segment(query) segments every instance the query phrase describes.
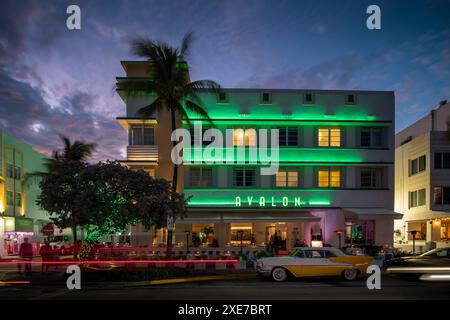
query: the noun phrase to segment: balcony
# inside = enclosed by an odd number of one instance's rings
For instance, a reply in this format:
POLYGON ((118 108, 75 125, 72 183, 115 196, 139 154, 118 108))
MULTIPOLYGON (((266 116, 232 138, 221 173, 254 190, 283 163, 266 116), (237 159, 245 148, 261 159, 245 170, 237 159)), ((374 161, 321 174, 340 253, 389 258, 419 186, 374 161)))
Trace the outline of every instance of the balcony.
POLYGON ((127 159, 130 161, 157 161, 158 159, 158 146, 156 145, 137 145, 133 146, 127 146, 127 159))

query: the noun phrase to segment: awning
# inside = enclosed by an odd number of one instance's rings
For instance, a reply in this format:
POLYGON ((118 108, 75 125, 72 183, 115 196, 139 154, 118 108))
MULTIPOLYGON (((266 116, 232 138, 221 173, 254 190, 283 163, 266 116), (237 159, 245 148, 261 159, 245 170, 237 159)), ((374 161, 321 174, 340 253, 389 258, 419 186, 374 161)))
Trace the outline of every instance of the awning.
POLYGON ((183 218, 177 218, 175 222, 176 223, 219 223, 223 220, 222 219, 220 214, 208 213, 189 213, 183 218))
POLYGON ((286 213, 284 212, 277 213, 264 211, 266 212, 238 212, 234 213, 230 212, 222 213, 198 212, 192 213, 188 213, 186 217, 177 219, 175 223, 209 223, 232 222, 317 222, 321 220, 321 218, 313 215, 309 212, 286 213))
POLYGON ((240 213, 223 215, 223 221, 226 222, 316 222, 321 220, 321 218, 313 215, 308 212, 299 212, 297 213, 279 213, 281 214, 273 213, 240 213))
POLYGON ((366 217, 368 216, 391 216, 395 219, 400 219, 404 216, 403 215, 392 210, 385 208, 368 208, 364 207, 366 208, 342 208, 345 212, 345 217, 348 218, 355 218, 355 216, 360 219, 368 218, 366 217))
POLYGON ((450 218, 450 212, 436 211, 428 211, 426 212, 415 213, 413 214, 409 213, 405 215, 404 220, 408 222, 411 221, 424 221, 434 219, 450 218))

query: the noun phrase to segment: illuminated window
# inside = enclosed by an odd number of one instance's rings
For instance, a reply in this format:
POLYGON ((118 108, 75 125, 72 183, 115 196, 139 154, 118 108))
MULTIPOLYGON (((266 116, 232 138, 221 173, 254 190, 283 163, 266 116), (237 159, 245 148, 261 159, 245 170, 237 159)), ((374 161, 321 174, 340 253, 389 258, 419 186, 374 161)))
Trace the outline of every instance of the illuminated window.
POLYGON ((236 146, 252 146, 252 147, 256 146, 256 130, 251 128, 252 129, 245 129, 239 128, 233 130, 233 145, 236 146))
POLYGON ((298 172, 296 171, 278 171, 276 174, 276 187, 298 187, 298 172))
POLYGON ((321 147, 340 147, 341 145, 341 129, 337 128, 319 128, 318 133, 318 146, 321 147))
POLYGON ((336 168, 323 168, 325 169, 320 169, 318 172, 318 187, 330 187, 337 188, 341 186, 341 176, 340 169, 336 168))
POLYGON ((450 203, 450 187, 436 186, 438 187, 434 187, 434 204, 437 205, 449 205, 450 203))

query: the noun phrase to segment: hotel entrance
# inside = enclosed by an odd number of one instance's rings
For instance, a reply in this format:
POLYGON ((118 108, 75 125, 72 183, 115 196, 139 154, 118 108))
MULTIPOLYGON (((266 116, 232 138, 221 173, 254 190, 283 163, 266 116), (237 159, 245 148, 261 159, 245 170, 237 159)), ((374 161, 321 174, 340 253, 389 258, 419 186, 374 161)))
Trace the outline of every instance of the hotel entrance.
POLYGON ((279 222, 281 223, 276 223, 266 226, 266 243, 271 244, 273 244, 277 236, 279 237, 279 243, 278 245, 280 250, 286 250, 287 248, 287 224, 283 222, 279 222))

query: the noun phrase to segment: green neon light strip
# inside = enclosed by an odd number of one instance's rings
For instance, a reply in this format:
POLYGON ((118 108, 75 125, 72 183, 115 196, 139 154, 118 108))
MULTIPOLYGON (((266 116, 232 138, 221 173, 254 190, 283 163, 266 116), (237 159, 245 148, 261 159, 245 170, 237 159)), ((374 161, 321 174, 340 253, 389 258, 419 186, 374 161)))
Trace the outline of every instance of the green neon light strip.
MULTIPOLYGON (((307 148, 279 148, 279 162, 287 162, 296 163, 300 162, 311 163, 362 163, 364 160, 361 150, 355 149, 347 149, 343 150, 338 148, 315 148, 311 149, 307 148)), ((201 156, 206 153, 204 148, 187 148, 183 149, 183 158, 185 162, 199 162, 197 163, 208 162, 212 163, 215 162, 232 164, 236 162, 250 163, 253 159, 257 163, 265 163, 269 162, 271 153, 270 148, 261 148, 255 149, 256 156, 251 160, 249 148, 245 148, 243 159, 238 158, 238 150, 241 148, 232 148, 222 148, 222 155, 219 151, 216 157, 215 150, 212 156, 206 157, 201 156), (265 152, 269 157, 265 159, 260 157, 260 152, 265 152)))
MULTIPOLYGON (((266 127, 267 126, 293 125, 310 126, 328 125, 335 126, 387 126, 393 122, 391 121, 362 120, 345 120, 339 121, 321 120, 317 119, 313 121, 308 121, 285 119, 287 120, 259 119, 250 120, 246 119, 232 119, 234 120, 212 118, 212 122, 217 126, 228 125, 236 126, 234 125, 257 125, 266 127)), ((190 119, 191 123, 195 121, 199 121, 203 123, 208 123, 208 121, 201 119, 190 119)), ((187 123, 184 119, 182 123, 187 123)))

